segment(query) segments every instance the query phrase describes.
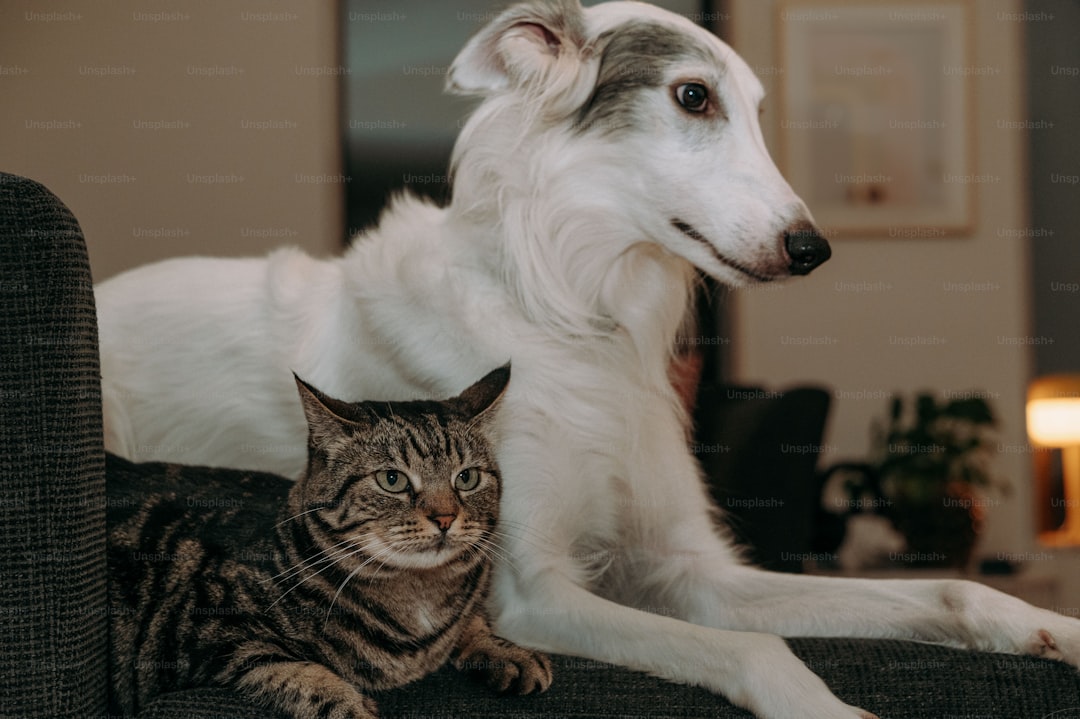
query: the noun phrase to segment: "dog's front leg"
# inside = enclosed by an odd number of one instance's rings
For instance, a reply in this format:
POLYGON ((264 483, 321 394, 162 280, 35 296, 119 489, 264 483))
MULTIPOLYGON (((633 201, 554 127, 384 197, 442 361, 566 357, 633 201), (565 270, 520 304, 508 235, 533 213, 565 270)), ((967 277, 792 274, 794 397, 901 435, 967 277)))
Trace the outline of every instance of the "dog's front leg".
POLYGON ((600 459, 572 449, 572 439, 565 436, 548 437, 537 428, 503 439, 499 460, 506 484, 501 519, 502 546, 492 588, 491 617, 496 634, 523 646, 620 665, 678 682, 694 684, 720 694, 763 719, 872 719, 873 715, 841 702, 777 637, 761 633, 702 628, 676 618, 640 611, 601 597, 582 586, 586 573, 578 565, 574 550, 589 533, 609 522, 626 520, 628 512, 616 500, 600 459))
POLYGON ((630 505, 639 534, 639 549, 626 574, 636 578, 639 597, 627 596, 639 606, 659 607, 694 624, 727 630, 761 632, 792 637, 833 636, 910 639, 988 651, 1036 655, 1080 665, 1080 621, 1039 608, 975 582, 959 580, 876 580, 783 574, 763 571, 738 561, 728 541, 712 528, 703 489, 690 453, 669 428, 676 424, 659 414, 652 418, 652 431, 644 432, 632 465, 638 472, 638 500, 630 505), (662 492, 647 493, 657 485, 647 478, 664 476, 662 492))
POLYGON ((1080 666, 1080 621, 1029 604, 975 582, 962 580, 879 580, 778 574, 743 566, 732 568, 719 575, 702 562, 693 569, 687 564, 688 573, 700 576, 687 579, 686 586, 698 586, 698 597, 708 593, 720 600, 686 608, 690 619, 711 626, 750 631, 766 631, 788 636, 841 636, 912 639, 980 650, 1040 656, 1080 666))
POLYGON ((625 607, 591 593, 550 568, 523 581, 519 578, 502 580, 495 597, 499 605, 496 633, 518 644, 553 653, 572 655, 624 666, 677 682, 695 684, 727 697, 732 703, 750 710, 760 719, 875 719, 873 714, 841 702, 790 650, 780 637, 762 633, 729 631, 699 627, 680 620, 625 607))

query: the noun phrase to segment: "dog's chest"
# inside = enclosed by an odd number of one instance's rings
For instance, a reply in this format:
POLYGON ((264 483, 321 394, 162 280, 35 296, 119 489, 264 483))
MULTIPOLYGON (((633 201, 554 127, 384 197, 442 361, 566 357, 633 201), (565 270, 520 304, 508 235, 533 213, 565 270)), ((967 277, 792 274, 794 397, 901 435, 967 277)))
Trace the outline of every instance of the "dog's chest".
POLYGON ((575 498, 579 509, 578 520, 575 524, 575 539, 571 547, 570 555, 577 569, 588 577, 589 582, 595 584, 615 565, 624 562, 626 548, 636 543, 637 535, 633 518, 635 502, 635 494, 627 481, 619 476, 609 474, 604 481, 597 481, 590 486, 587 491, 579 492, 575 498))

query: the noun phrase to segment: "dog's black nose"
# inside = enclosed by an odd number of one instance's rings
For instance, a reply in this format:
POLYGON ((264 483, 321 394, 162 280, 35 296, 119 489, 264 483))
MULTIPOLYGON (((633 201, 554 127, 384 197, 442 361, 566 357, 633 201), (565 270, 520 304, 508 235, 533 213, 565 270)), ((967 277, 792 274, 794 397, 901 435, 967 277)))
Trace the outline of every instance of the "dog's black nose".
POLYGON ((791 259, 789 270, 792 275, 805 275, 829 259, 831 255, 831 250, 827 241, 810 222, 798 222, 789 227, 784 234, 785 247, 791 259))

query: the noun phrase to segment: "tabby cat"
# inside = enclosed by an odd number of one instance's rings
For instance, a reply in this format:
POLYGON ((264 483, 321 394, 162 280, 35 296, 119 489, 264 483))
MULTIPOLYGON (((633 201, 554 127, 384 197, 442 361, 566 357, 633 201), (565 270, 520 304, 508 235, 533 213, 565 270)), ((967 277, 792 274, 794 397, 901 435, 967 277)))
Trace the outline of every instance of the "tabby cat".
POLYGON ((307 473, 296 483, 272 475, 205 469, 192 473, 176 465, 135 465, 110 455, 107 467, 112 710, 133 715, 161 692, 198 686, 232 687, 273 710, 297 717, 375 718, 377 704, 367 693, 399 686, 433 672, 448 661, 482 675, 497 689, 527 693, 546 690, 552 680, 549 659, 494 636, 483 614, 501 485, 489 436, 494 408, 510 377, 507 367, 494 371, 455 398, 445 401, 347 403, 330 398, 296 378, 309 429, 307 473))

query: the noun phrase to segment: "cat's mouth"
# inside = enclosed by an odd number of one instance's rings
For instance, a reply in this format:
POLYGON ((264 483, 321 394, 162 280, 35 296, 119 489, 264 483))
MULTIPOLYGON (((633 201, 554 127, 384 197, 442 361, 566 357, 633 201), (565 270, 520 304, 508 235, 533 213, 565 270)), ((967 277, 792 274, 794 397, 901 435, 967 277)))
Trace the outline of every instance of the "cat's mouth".
POLYGON ((434 537, 429 547, 426 552, 435 555, 440 561, 445 562, 454 558, 458 555, 462 554, 470 547, 469 543, 456 536, 452 536, 448 533, 444 533, 439 536, 434 537))
POLYGON ((401 569, 431 569, 447 565, 466 553, 470 545, 456 537, 441 534, 421 541, 414 540, 405 544, 391 545, 389 551, 385 552, 381 560, 385 566, 401 569))
POLYGON ((462 532, 456 529, 450 531, 411 536, 407 538, 372 536, 361 560, 369 563, 372 568, 378 567, 393 570, 422 570, 433 569, 454 563, 463 557, 472 556, 478 552, 483 554, 483 540, 469 532, 462 532))

